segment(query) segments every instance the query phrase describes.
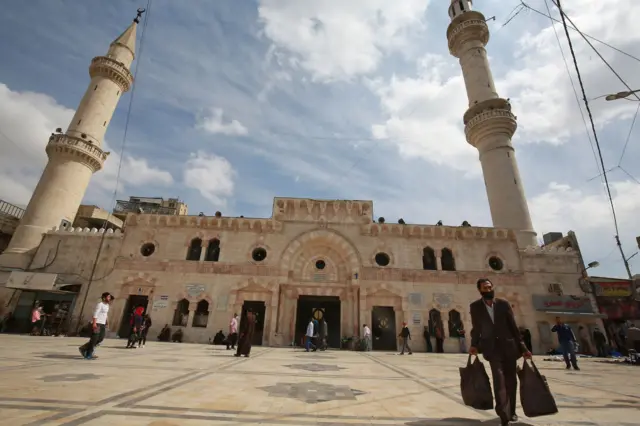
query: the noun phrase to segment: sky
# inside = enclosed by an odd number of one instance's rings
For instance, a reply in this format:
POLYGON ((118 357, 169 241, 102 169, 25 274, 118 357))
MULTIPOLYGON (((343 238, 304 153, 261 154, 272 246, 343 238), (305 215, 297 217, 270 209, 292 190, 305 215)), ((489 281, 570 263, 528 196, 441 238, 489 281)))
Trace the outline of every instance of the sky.
MULTIPOLYGON (((83 202, 111 210, 116 200, 136 196, 178 197, 188 204, 190 214, 221 212, 227 216, 270 217, 274 197, 374 200, 374 215, 395 223, 401 217, 408 223, 459 225, 465 220, 478 227, 492 224, 477 151, 465 141, 462 117, 469 105, 458 60, 447 49, 448 0, 323 0, 311 2, 295 0, 191 0, 187 2, 152 0, 144 33, 139 25, 134 89, 122 96, 103 143, 112 152, 103 169, 93 177, 83 202)), ((572 80, 581 96, 563 27, 527 8, 517 13, 520 0, 477 0, 473 7, 487 16, 491 34, 487 50, 498 93, 511 101, 519 126, 513 142, 534 226, 541 241, 544 233, 575 231, 586 262, 599 261, 597 276, 627 276, 614 239, 615 227, 590 136, 581 116, 586 115, 583 101, 576 100, 572 80)), ((29 0, 4 0, 0 17, 0 150, 0 199, 26 206, 47 159, 44 149, 49 136, 57 127, 66 128, 89 82, 88 67, 92 57, 106 54, 109 45, 130 23, 138 7, 145 7, 148 0, 29 0)), ((640 125, 631 126, 640 101, 593 99, 627 89, 576 31, 570 33, 596 128, 615 206, 621 239, 627 258, 638 250, 635 237, 640 235, 640 171, 632 165, 640 160, 640 125)), ((562 5, 579 30, 640 58, 640 34, 634 26, 640 19, 640 3, 626 0, 585 0, 562 5)), ((640 89, 640 61, 593 41, 595 47, 629 86, 640 89)), ((527 5, 546 13, 545 0, 528 0, 527 5)), ((640 272, 640 255, 630 259, 632 273, 640 272)), ((552 16, 559 19, 558 11, 548 0, 552 16)))

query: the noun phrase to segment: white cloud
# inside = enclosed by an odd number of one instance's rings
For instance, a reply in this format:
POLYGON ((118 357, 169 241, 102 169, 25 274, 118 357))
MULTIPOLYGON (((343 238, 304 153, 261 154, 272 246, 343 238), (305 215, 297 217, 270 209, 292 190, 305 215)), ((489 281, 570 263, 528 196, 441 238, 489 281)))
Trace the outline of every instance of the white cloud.
MULTIPOLYGON (((65 130, 75 111, 58 104, 52 97, 39 93, 11 91, 6 85, 0 83, 0 198, 13 203, 27 204, 36 185, 47 160, 45 149, 50 134, 59 127, 65 130)), ((171 184, 173 180, 169 172, 149 166, 146 159, 125 155, 122 166, 120 194, 126 186, 134 186, 152 184, 171 184)), ((91 185, 110 192, 115 189, 115 180, 118 168, 119 156, 118 152, 112 152, 108 158, 103 169, 94 175, 91 185)), ((109 150, 108 145, 105 141, 103 148, 109 150)))
POLYGON ((224 158, 211 153, 207 153, 199 150, 197 153, 192 153, 190 159, 186 162, 183 179, 185 186, 198 190, 202 196, 215 205, 222 207, 226 206, 226 198, 232 196, 234 191, 234 179, 236 173, 229 161, 224 158))
POLYGON ((220 108, 211 109, 211 116, 202 117, 196 126, 212 134, 218 134, 244 136, 248 134, 248 129, 240 122, 234 119, 228 122, 223 122, 223 110, 220 108))
POLYGON ((264 34, 279 48, 283 49, 291 55, 290 63, 311 73, 314 79, 325 81, 340 79, 348 79, 354 75, 370 73, 376 69, 386 53, 407 47, 407 34, 424 26, 423 17, 431 0, 405 0, 393 2, 386 0, 352 0, 347 2, 338 0, 309 1, 287 0, 260 0, 258 10, 260 19, 264 25, 264 34))

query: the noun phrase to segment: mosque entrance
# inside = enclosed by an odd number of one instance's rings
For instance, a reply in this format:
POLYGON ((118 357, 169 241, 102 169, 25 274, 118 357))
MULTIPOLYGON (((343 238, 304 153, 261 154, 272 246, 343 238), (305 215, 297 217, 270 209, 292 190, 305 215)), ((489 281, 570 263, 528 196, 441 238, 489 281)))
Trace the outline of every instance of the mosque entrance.
POLYGON ((372 310, 372 317, 371 328, 373 337, 372 342, 372 349, 374 350, 397 351, 397 336, 398 332, 396 329, 394 308, 390 306, 374 306, 372 310))
POLYGON ((134 309, 140 306, 144 307, 146 312, 148 305, 148 296, 138 295, 130 295, 126 303, 125 307, 118 332, 118 336, 121 338, 128 338, 130 334, 131 330, 131 325, 130 320, 131 320, 134 309))
POLYGON ((341 336, 341 303, 338 296, 300 296, 297 303, 297 308, 295 332, 295 343, 300 345, 303 340, 310 319, 313 318, 319 321, 323 319, 327 322, 328 332, 327 345, 332 348, 340 348, 341 336))
POLYGON ((264 329, 265 323, 266 305, 264 301, 246 301, 243 303, 240 324, 241 325, 242 321, 246 316, 248 309, 251 309, 255 317, 255 324, 254 333, 251 344, 255 346, 262 346, 263 342, 264 329))

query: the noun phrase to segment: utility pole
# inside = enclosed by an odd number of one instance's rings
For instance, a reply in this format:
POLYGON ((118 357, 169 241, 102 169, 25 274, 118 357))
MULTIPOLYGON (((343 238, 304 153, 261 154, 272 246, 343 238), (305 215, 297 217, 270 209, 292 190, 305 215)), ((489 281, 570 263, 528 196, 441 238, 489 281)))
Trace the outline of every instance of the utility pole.
POLYGON ((633 278, 633 276, 631 272, 628 260, 632 257, 635 256, 636 253, 629 258, 626 258, 618 235, 615 236, 617 246, 618 246, 621 255, 627 272, 628 273, 628 277, 631 281, 633 278))

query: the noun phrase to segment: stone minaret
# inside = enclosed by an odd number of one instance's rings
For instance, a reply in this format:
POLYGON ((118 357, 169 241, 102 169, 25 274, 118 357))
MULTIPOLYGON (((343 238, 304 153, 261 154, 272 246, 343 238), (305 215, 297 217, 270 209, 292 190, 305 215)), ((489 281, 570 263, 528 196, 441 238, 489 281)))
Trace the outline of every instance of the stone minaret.
POLYGON ((464 115, 465 132, 468 143, 478 149, 494 227, 512 229, 516 231, 518 246, 522 248, 537 244, 519 172, 511 139, 517 127, 516 118, 512 113, 509 101, 499 97, 495 87, 485 48, 489 38, 489 30, 483 14, 472 10, 472 0, 452 0, 449 12, 451 22, 447 30, 448 45, 450 53, 459 59, 469 101, 469 108, 464 115))
POLYGON ((28 266, 45 233, 55 227, 69 227, 73 222, 92 175, 101 169, 109 154, 103 150, 102 142, 106 131, 120 98, 133 85, 133 77, 130 68, 135 56, 136 31, 140 15, 133 22, 116 40, 112 42, 106 55, 93 58, 89 67, 90 83, 70 124, 65 133, 58 132, 50 136, 46 149, 49 160, 33 193, 27 208, 12 238, 8 247, 0 257, 0 266, 19 268, 23 269, 28 266))

